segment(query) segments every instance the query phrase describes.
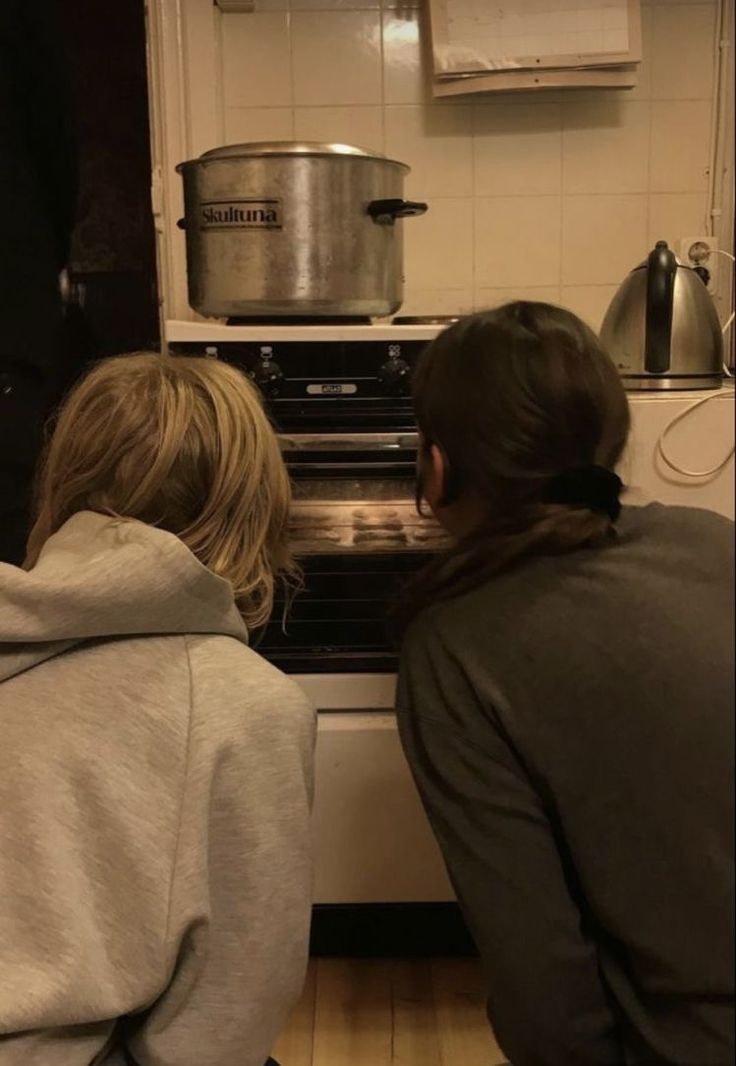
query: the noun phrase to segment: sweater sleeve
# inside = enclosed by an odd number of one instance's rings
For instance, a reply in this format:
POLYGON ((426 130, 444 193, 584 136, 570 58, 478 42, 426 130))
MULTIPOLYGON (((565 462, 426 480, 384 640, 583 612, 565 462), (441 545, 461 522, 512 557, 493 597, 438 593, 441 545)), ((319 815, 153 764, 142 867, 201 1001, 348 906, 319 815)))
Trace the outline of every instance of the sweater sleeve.
POLYGON ((302 989, 307 962, 311 905, 310 815, 315 717, 297 686, 261 662, 264 675, 253 696, 235 709, 228 705, 233 687, 222 678, 226 671, 199 663, 196 640, 192 640, 193 705, 187 776, 169 911, 168 945, 171 971, 167 989, 137 1027, 129 1026, 127 1045, 130 1061, 139 1066, 262 1066, 302 989))
POLYGON ((403 652, 397 702, 402 743, 460 903, 479 950, 487 983, 488 1013, 500 1046, 515 1066, 619 1066, 624 1062, 613 1018, 599 974, 595 947, 582 931, 580 913, 570 893, 552 826, 538 795, 489 708, 474 696, 460 665, 447 652, 438 633, 425 626, 410 634, 403 652), (468 713, 486 719, 482 746, 463 729, 462 720, 468 713))

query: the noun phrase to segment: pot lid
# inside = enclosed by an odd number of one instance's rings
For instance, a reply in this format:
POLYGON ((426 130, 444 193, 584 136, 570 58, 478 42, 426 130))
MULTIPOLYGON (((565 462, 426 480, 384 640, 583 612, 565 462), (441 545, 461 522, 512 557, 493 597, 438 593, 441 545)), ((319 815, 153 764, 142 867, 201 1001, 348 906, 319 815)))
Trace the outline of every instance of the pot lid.
POLYGON ((222 159, 238 159, 266 157, 289 157, 293 156, 314 157, 348 156, 352 158, 381 161, 404 168, 408 173, 409 168, 406 164, 388 158, 381 153, 348 144, 301 141, 261 141, 221 146, 203 153, 198 159, 188 161, 177 166, 178 172, 182 167, 201 162, 222 159))

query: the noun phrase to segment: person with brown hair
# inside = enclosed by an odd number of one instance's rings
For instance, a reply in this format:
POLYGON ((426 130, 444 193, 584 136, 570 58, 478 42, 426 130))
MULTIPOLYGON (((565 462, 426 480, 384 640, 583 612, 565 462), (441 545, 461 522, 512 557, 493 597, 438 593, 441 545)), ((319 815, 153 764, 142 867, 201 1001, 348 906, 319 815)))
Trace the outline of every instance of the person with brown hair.
POLYGON ((248 646, 271 612, 276 581, 299 579, 285 536, 291 485, 256 390, 236 369, 213 360, 140 354, 100 363, 70 395, 59 415, 43 466, 25 570, 0 563, 0 1063, 4 1066, 165 1066, 262 1066, 303 984, 308 949, 311 885, 309 830, 315 717, 298 687, 248 646))
POLYGON ((489 1016, 499 1043, 514 1066, 726 1066, 734 1059, 734 762, 733 523, 707 511, 654 504, 622 507, 617 469, 627 445, 630 410, 616 370, 591 331, 571 313, 545 304, 519 302, 469 317, 446 330, 423 353, 414 378, 414 402, 420 437, 418 492, 454 540, 409 589, 397 700, 402 743, 484 966, 489 1016))

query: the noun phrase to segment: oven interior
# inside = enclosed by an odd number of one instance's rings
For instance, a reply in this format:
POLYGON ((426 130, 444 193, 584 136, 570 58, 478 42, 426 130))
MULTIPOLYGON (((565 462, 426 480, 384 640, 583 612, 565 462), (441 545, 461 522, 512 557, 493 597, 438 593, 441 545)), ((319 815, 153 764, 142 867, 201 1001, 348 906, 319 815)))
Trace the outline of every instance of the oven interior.
MULTIPOLYGON (((311 673, 332 672, 390 672, 396 669, 396 651, 390 609, 398 602, 408 581, 445 544, 444 534, 435 521, 416 512, 413 476, 385 477, 385 469, 378 476, 364 467, 360 474, 352 463, 341 466, 342 476, 300 477, 289 463, 295 488, 290 523, 291 542, 303 572, 303 586, 291 600, 281 592, 277 599, 272 617, 257 650, 287 672, 311 673)), ((374 455, 367 465, 379 465, 374 455)))

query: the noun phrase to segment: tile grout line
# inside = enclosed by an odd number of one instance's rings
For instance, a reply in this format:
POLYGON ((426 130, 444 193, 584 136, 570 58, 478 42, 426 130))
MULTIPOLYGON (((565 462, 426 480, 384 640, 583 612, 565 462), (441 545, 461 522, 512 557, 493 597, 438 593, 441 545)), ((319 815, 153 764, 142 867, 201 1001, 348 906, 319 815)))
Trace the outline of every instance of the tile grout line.
MULTIPOLYGON (((674 97, 649 99, 637 99, 626 102, 641 104, 649 103, 653 104, 670 103, 674 104, 695 103, 709 103, 707 98, 700 96, 698 97, 674 97)), ((283 109, 285 105, 281 104, 229 104, 228 107, 234 110, 270 110, 283 109)), ((536 101, 497 101, 485 101, 481 106, 501 107, 508 106, 512 108, 528 106, 536 101)), ((371 105, 338 104, 329 103, 325 104, 314 104, 304 105, 316 109, 342 107, 365 106, 371 105)), ((385 106, 408 108, 413 107, 424 109, 430 106, 425 103, 392 103, 385 106)), ((477 105, 464 103, 450 103, 439 106, 446 106, 455 108, 459 110, 468 109, 477 105)), ((540 101, 548 106, 556 101, 540 101)))
POLYGON ((648 112, 648 142, 647 165, 646 181, 647 187, 647 198, 645 218, 645 247, 648 248, 650 241, 652 206, 652 150, 653 128, 653 113, 652 100, 647 100, 648 112))
POLYGON ((560 197, 559 220, 559 257, 558 280, 558 301, 562 303, 563 279, 564 243, 565 221, 565 196, 564 137, 566 125, 564 105, 561 101, 558 105, 559 109, 559 181, 560 197))
POLYGON ((380 90, 381 124, 382 150, 385 155, 387 151, 386 124, 386 104, 385 83, 386 79, 385 64, 385 45, 384 34, 385 26, 383 5, 382 3, 377 11, 380 52, 380 90))
POLYGON ((213 34, 214 42, 216 77, 215 94, 217 118, 217 129, 219 142, 224 144, 229 138, 227 134, 227 111, 225 103, 224 54, 222 34, 223 30, 222 15, 221 10, 213 4, 214 30, 213 34))
POLYGON ((296 140, 296 93, 294 63, 294 44, 292 18, 292 14, 290 6, 286 13, 287 32, 289 44, 289 73, 291 104, 290 108, 291 116, 291 135, 292 139, 296 140))

